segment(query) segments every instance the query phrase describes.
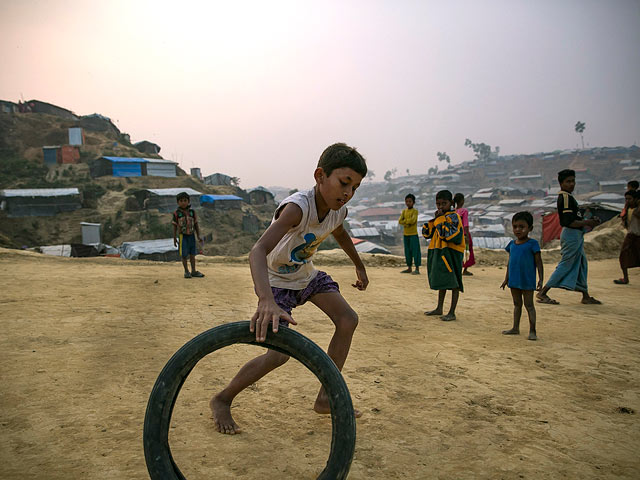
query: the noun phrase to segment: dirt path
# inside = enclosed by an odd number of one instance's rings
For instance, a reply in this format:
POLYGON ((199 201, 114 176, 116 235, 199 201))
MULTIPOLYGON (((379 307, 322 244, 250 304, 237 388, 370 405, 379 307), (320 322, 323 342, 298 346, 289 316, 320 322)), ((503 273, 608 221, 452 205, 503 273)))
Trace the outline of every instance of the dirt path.
MULTIPOLYGON (((425 277, 399 275, 399 268, 371 267, 371 289, 363 293, 351 288, 352 267, 327 266, 362 319, 344 373, 356 405, 366 413, 358 422, 357 448, 350 475, 351 479, 574 479, 637 479, 640 399, 640 308, 632 302, 640 292, 640 272, 632 270, 630 286, 614 286, 610 280, 619 276, 616 260, 590 262, 591 292, 606 302, 603 306, 581 306, 578 293, 551 291, 561 306, 537 306, 539 343, 499 334, 511 324, 511 295, 498 289, 505 271, 496 267, 477 267, 461 298, 457 322, 447 323, 425 317, 421 312, 435 304, 436 295, 425 288, 425 277)), ((159 372, 173 352, 198 333, 220 323, 248 319, 256 305, 247 265, 204 263, 205 279, 184 280, 179 265, 114 259, 65 259, 0 249, 0 300, 2 331, 0 338, 0 477, 10 479, 80 479, 147 478, 142 449, 142 425, 148 395, 159 372)), ((316 379, 295 360, 239 396, 232 412, 246 432, 230 438, 214 432, 206 402, 248 359, 262 350, 252 346, 232 346, 205 358, 187 379, 174 413, 171 440, 174 457, 187 478, 315 478, 326 462, 330 441, 330 419, 313 414, 311 408, 318 386, 316 379)), ((330 322, 310 304, 294 312, 301 331, 325 348, 332 333, 330 322)), ((554 265, 545 266, 548 278, 554 265)))

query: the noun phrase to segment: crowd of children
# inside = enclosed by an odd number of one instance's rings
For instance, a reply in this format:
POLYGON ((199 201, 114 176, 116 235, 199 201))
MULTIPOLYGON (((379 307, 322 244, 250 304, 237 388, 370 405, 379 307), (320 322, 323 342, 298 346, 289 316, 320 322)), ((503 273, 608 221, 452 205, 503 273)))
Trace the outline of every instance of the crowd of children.
MULTIPOLYGON (((325 313, 336 327, 327 352, 339 369, 344 366, 359 317, 341 294, 339 285, 326 273, 314 268, 312 258, 322 241, 331 234, 355 266, 355 280, 352 286, 365 291, 369 282, 365 267, 343 225, 347 212, 346 206, 367 173, 366 161, 357 150, 341 142, 328 147, 321 155, 314 173, 315 186, 307 191, 294 193, 280 203, 269 226, 251 250, 249 257, 250 268, 258 304, 249 324, 257 342, 265 341, 269 327, 276 333, 280 327, 298 323, 292 317, 292 309, 309 301, 325 313)), ((556 287, 582 292, 582 303, 595 304, 601 303, 589 295, 587 284, 587 262, 583 246, 584 230, 600 224, 598 217, 584 219, 572 194, 575 187, 575 171, 563 170, 557 176, 561 188, 557 204, 562 231, 561 238, 561 261, 545 285, 540 245, 529 236, 533 228, 533 215, 525 211, 516 213, 512 218, 513 239, 505 248, 509 255, 505 278, 500 288, 509 287, 514 305, 513 326, 502 334, 518 335, 523 304, 527 311, 529 322, 529 340, 537 340, 534 290, 539 303, 556 304, 546 293, 556 287)), ((436 309, 424 312, 428 316, 438 316, 444 321, 456 320, 456 307, 463 288, 463 275, 473 275, 468 270, 475 263, 467 211, 464 207, 464 196, 443 189, 436 194, 436 209, 432 218, 422 226, 422 235, 428 242, 426 262, 428 285, 439 293, 436 309), (447 289, 451 291, 451 303, 448 312, 443 314, 447 289)), ((237 395, 271 371, 287 362, 288 355, 268 348, 266 353, 251 360, 242 367, 225 388, 209 400, 217 431, 232 435, 241 431, 231 414, 231 405, 237 395)), ((197 217, 185 192, 177 196, 178 208, 173 214, 174 244, 179 246, 186 278, 204 277, 194 266, 197 247, 201 240, 197 217)), ((640 202, 636 182, 625 196, 626 202, 622 218, 628 232, 619 257, 624 277, 614 283, 628 284, 628 268, 640 266, 640 202)), ((406 268, 402 273, 420 274, 421 256, 415 195, 408 194, 398 223, 403 226, 406 268)), ((313 407, 317 413, 330 413, 329 400, 321 387, 313 407)))

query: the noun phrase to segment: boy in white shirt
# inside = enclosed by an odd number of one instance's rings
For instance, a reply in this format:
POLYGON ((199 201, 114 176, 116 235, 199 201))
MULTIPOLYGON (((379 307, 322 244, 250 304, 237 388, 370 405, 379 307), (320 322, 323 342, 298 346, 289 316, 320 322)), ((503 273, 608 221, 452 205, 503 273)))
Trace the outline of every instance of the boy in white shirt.
MULTIPOLYGON (((256 342, 264 341, 269 325, 277 333, 279 325, 297 324, 291 315, 291 310, 309 300, 329 316, 336 328, 327 352, 340 371, 344 365, 359 317, 341 295, 337 284, 328 274, 315 269, 311 260, 320 243, 331 234, 353 262, 358 280, 351 286, 364 291, 369 283, 365 268, 343 224, 347 214, 346 203, 351 199, 367 172, 365 159, 353 148, 341 142, 328 147, 322 154, 314 173, 316 184, 310 191, 294 193, 281 202, 270 225, 251 250, 249 257, 251 272, 258 303, 257 309, 250 322, 250 330, 256 334, 256 342)), ((235 434, 241 431, 233 419, 230 410, 234 398, 243 390, 288 360, 289 356, 268 348, 266 353, 255 358, 242 367, 226 388, 212 398, 210 404, 216 426, 220 433, 235 434)), ((326 391, 321 388, 314 405, 314 410, 321 414, 331 413, 326 391)), ((362 414, 356 410, 356 418, 362 414)))

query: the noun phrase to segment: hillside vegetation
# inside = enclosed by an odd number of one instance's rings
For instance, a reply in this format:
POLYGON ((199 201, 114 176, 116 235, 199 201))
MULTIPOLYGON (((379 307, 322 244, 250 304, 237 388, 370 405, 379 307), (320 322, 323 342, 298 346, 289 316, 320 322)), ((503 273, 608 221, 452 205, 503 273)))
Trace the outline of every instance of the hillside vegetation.
MULTIPOLYGON (((243 194, 242 190, 232 186, 210 186, 178 169, 178 177, 172 178, 146 176, 123 178, 109 176, 92 178, 89 173, 89 162, 104 155, 156 158, 162 158, 158 155, 140 153, 128 140, 128 136, 113 128, 106 128, 101 125, 83 125, 81 121, 65 120, 52 115, 37 113, 22 114, 0 114, 0 189, 15 188, 54 188, 77 187, 82 195, 83 209, 50 217, 32 217, 8 218, 5 212, 0 211, 0 246, 16 248, 67 243, 81 243, 81 222, 102 223, 102 242, 117 246, 126 241, 172 237, 171 214, 154 210, 130 211, 126 207, 127 199, 132 198, 135 191, 147 188, 173 188, 188 187, 204 193, 217 194, 243 194), (85 144, 80 147, 80 163, 48 167, 44 165, 42 147, 68 143, 68 128, 82 125, 85 136, 85 144)), ((241 210, 227 211, 199 209, 202 235, 212 234, 213 240, 205 247, 208 255, 239 255, 247 253, 262 231, 251 233, 241 231, 243 215, 255 215, 263 225, 269 223, 274 206, 255 206, 244 203, 241 210)))

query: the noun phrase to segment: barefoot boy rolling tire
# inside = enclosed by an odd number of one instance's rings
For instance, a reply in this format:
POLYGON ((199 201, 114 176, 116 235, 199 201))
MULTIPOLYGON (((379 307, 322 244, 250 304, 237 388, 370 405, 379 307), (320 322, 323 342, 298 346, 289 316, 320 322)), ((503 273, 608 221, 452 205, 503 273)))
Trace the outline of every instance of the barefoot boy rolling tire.
MULTIPOLYGON (((346 360, 354 332, 358 322, 358 316, 341 295, 338 284, 327 274, 315 269, 311 260, 320 243, 331 234, 353 262, 357 279, 352 286, 364 291, 369 283, 365 268, 343 224, 347 214, 346 204, 353 196, 367 172, 365 159, 353 148, 340 143, 330 146, 323 152, 314 173, 315 187, 305 192, 297 192, 283 200, 276 210, 271 224, 251 250, 249 257, 251 272, 258 303, 257 309, 250 322, 250 330, 255 333, 257 342, 265 341, 268 327, 277 332, 280 325, 296 324, 291 315, 292 309, 309 301, 326 313, 336 326, 327 353, 341 371, 346 360)), ((227 386, 209 401, 217 431, 226 434, 235 434, 241 431, 231 414, 231 404, 239 393, 271 371, 287 362, 289 357, 285 354, 269 349, 266 353, 251 360, 243 366, 227 386)), ((321 387, 313 407, 317 413, 326 414, 331 412, 326 392, 321 387)))

